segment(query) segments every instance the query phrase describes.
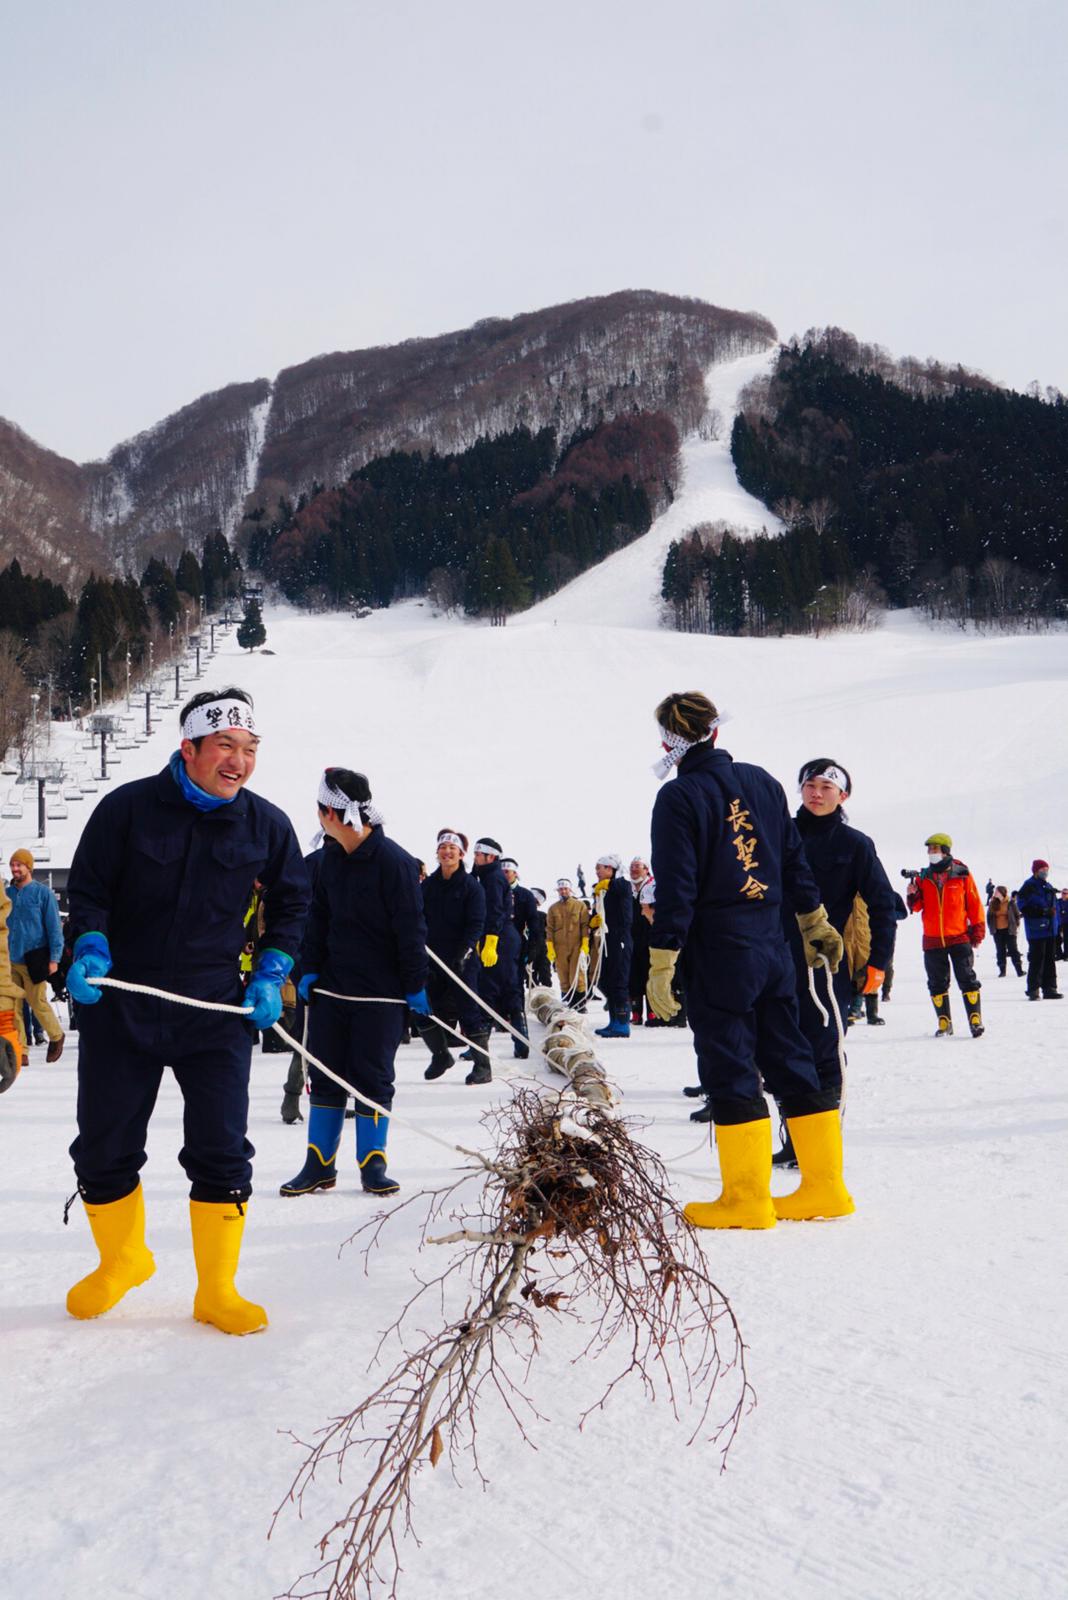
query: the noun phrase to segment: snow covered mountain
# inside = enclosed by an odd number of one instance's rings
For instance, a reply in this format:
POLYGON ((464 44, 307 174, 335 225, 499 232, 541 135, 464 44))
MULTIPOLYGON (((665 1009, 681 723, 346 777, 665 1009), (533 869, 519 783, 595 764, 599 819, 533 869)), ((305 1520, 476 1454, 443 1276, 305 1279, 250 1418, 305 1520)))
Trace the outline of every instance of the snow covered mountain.
MULTIPOLYGON (((464 1457, 419 1477, 400 1600, 643 1600, 666 1587, 681 1600, 772 1594, 800 1600, 1059 1600, 1068 1590, 1068 1556, 1057 1488, 1068 1470, 1063 1329, 1068 1316, 1059 1197, 1068 1109, 1063 1067, 1068 1005, 1027 1005, 1020 981, 998 979, 988 942, 978 952, 987 1035, 935 1041, 914 918, 901 927, 886 1025, 849 1034, 845 1170, 858 1213, 839 1222, 708 1236, 702 1247, 741 1324, 755 1397, 721 1474, 717 1444, 632 1383, 577 1427, 610 1374, 590 1370, 573 1316, 539 1312, 541 1354, 512 1375, 530 1399, 529 1446, 488 1396, 478 1437, 485 1492, 464 1457)), ((286 808, 304 837, 313 831, 318 770, 330 760, 366 769, 391 836, 426 857, 440 825, 493 833, 518 857, 524 882, 548 885, 605 849, 645 852, 658 746, 651 710, 667 690, 700 687, 731 715, 722 743, 777 773, 790 795, 802 760, 830 753, 852 770, 851 822, 873 836, 890 874, 918 864, 927 833, 947 829, 978 878, 1020 884, 1037 853, 1068 883, 1066 694, 1068 662, 1064 633, 980 636, 892 612, 878 631, 827 638, 740 639, 674 634, 656 627, 662 550, 681 528, 722 516, 758 528, 764 510, 739 496, 722 439, 689 442, 681 495, 645 537, 504 628, 441 618, 416 600, 361 618, 267 609, 267 650, 247 655, 224 633, 201 683, 242 682, 254 693, 264 741, 253 786, 286 808)), ((362 1485, 355 1459, 341 1486, 328 1477, 266 1536, 301 1458, 289 1432, 307 1440, 381 1381, 375 1349, 416 1283, 441 1269, 440 1248, 420 1243, 417 1215, 400 1213, 367 1263, 343 1242, 375 1212, 344 1154, 335 1192, 292 1201, 277 1193, 301 1162, 305 1131, 279 1122, 284 1057, 255 1056, 250 1134, 258 1150, 240 1286, 269 1309, 270 1329, 252 1340, 231 1340, 194 1322, 180 1096, 165 1078, 143 1175, 156 1276, 99 1322, 72 1323, 63 1296, 93 1259, 83 1216, 62 1227, 76 1095, 74 1039, 52 1067, 40 1049, 0 1107, 5 1268, 0 1281, 0 1455, 8 1463, 0 1567, 20 1600, 210 1596, 270 1600, 316 1563, 316 1543, 362 1485)), ((513 1091, 517 1073, 546 1082, 537 1060, 521 1068, 498 1037, 491 1086, 469 1090, 455 1073, 428 1085, 422 1045, 401 1049, 390 1161, 406 1195, 451 1180, 461 1159, 435 1140, 489 1149, 480 1116, 513 1091)), ((695 1077, 689 1035, 638 1030, 599 1053, 682 1201, 716 1194, 718 1168, 679 1091, 695 1077)), ((99 759, 73 726, 54 725, 50 752, 68 764, 48 822, 51 864, 65 864, 100 790, 79 784, 99 759)), ((160 720, 150 740, 136 741, 144 710, 134 704, 111 783, 160 769, 176 741, 173 671, 159 676, 160 720)), ((745 357, 710 374, 726 427, 737 390, 763 359, 745 357)), ((0 847, 35 846, 35 808, 13 817, 9 775, 0 847)), ((726 1374, 717 1418, 730 1409, 738 1374, 726 1374)))
POLYGON ((80 466, 40 447, 12 425, 0 422, 0 565, 17 556, 29 571, 41 564, 69 581, 95 568, 140 570, 150 553, 174 560, 185 545, 197 547, 216 528, 232 534, 244 509, 335 484, 372 457, 396 448, 454 450, 521 425, 554 426, 562 437, 593 421, 636 410, 667 410, 685 435, 699 426, 704 408, 703 372, 710 363, 766 349, 775 341, 775 329, 765 318, 649 291, 626 291, 502 319, 488 319, 467 330, 382 348, 321 356, 279 374, 276 379, 234 384, 203 397, 113 450, 106 461, 80 466))

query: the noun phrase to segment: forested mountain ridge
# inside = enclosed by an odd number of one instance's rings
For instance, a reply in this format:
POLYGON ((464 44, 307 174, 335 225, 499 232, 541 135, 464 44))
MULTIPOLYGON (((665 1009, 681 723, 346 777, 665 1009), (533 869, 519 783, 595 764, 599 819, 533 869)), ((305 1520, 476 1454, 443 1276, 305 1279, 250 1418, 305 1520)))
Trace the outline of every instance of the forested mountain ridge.
POLYGON ((740 482, 794 528, 832 534, 840 556, 875 579, 894 605, 921 603, 937 611, 939 595, 955 591, 975 603, 984 584, 1003 581, 1002 563, 1050 598, 1063 591, 1068 574, 1068 401, 1057 392, 1019 394, 998 388, 976 374, 919 363, 881 365, 845 334, 829 329, 783 347, 771 377, 744 397, 732 431, 732 455, 740 482))
POLYGON ((0 564, 16 556, 28 570, 44 565, 68 582, 81 580, 89 570, 140 570, 151 555, 171 561, 219 528, 229 538, 245 511, 268 510, 340 483, 373 459, 395 452, 459 454, 477 441, 525 428, 533 434, 550 427, 560 440, 633 411, 665 413, 683 434, 699 424, 704 408, 703 372, 713 362, 768 347, 777 335, 766 318, 650 291, 624 291, 500 319, 488 319, 466 330, 374 349, 320 356, 269 379, 234 384, 201 398, 111 451, 106 461, 79 465, 42 448, 13 425, 0 423, 0 564))

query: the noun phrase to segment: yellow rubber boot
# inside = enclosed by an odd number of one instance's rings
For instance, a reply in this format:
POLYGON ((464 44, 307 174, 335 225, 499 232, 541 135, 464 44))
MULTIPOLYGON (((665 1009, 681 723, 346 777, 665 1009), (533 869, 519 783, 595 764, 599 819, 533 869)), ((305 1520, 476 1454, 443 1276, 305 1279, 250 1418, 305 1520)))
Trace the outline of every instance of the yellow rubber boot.
POLYGON ((855 1204, 843 1182, 843 1152, 840 1113, 836 1110, 787 1119, 787 1124, 794 1146, 801 1174, 801 1184, 794 1193, 774 1200, 774 1208, 780 1219, 805 1220, 845 1216, 855 1212, 855 1204))
POLYGON ((716 1126, 715 1132, 723 1186, 721 1197, 713 1203, 699 1202, 688 1204, 683 1213, 687 1222, 696 1227, 762 1229, 770 1228, 776 1225, 776 1212, 770 1196, 772 1141, 770 1119, 765 1117, 748 1123, 716 1126))
POLYGON ((143 1191, 139 1183, 129 1195, 108 1204, 85 1204, 85 1209, 100 1256, 99 1266, 69 1290, 66 1302, 68 1313, 79 1319, 89 1319, 107 1312, 132 1288, 144 1283, 155 1271, 154 1257, 144 1244, 145 1219, 143 1191))
POLYGON ((232 1202, 217 1204, 190 1200, 190 1213, 194 1254, 198 1276, 198 1286, 194 1302, 194 1316, 196 1320, 210 1324, 229 1334, 242 1335, 259 1331, 267 1326, 268 1320, 264 1308, 242 1298, 237 1292, 234 1281, 238 1264, 245 1221, 244 1211, 232 1202))

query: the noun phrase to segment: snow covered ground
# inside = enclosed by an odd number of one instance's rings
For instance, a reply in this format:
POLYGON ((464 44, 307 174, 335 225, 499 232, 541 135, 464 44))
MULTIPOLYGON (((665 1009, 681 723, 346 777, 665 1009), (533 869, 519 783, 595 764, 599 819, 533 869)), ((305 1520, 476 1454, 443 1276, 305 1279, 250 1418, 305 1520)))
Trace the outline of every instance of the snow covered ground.
MULTIPOLYGON (((859 1209, 849 1220, 703 1237, 708 1264, 741 1320, 756 1397, 721 1475, 717 1451, 631 1387, 577 1431, 598 1374, 574 1362, 576 1330, 544 1313, 543 1346, 525 1387, 546 1420, 531 1426, 532 1450, 488 1401, 480 1438, 489 1491, 441 1466, 421 1481, 400 1593, 414 1600, 520 1600, 779 1595, 802 1600, 1057 1600, 1068 1592, 1064 1231, 1061 1211, 1068 1091, 1064 1070, 1068 1004, 1027 1005, 1018 979, 998 980, 989 943, 979 953, 988 1028, 985 1038, 934 1041, 915 924, 899 936, 897 985, 883 1027, 850 1034, 846 1174, 859 1209)), ((255 695, 264 739, 254 786, 288 809, 302 838, 312 833, 318 768, 330 761, 366 768, 392 835, 427 858, 440 825, 493 833, 519 858, 524 882, 546 884, 606 849, 645 851, 657 749, 651 708, 668 690, 700 686, 733 714, 722 744, 773 769, 791 792, 802 759, 832 754, 853 771, 852 821, 875 837, 889 872, 920 864, 925 834, 947 828, 978 878, 1019 884, 1037 853, 1068 883, 1066 637, 974 638, 895 615, 879 632, 813 641, 709 640, 658 632, 635 578, 643 561, 651 580, 667 538, 659 523, 646 539, 504 630, 440 620, 416 603, 362 620, 267 610, 269 655, 242 656, 229 636, 204 681, 245 683, 255 695)), ((368 1266, 340 1245, 375 1209, 359 1192, 351 1158, 333 1195, 281 1201, 276 1190, 301 1162, 304 1130, 280 1124, 281 1057, 256 1056, 251 1135, 259 1152, 240 1285, 271 1314, 265 1335, 237 1341, 195 1323, 178 1095, 166 1081, 152 1126, 144 1189, 157 1275, 103 1320, 77 1325, 64 1315, 65 1290, 93 1261, 81 1208, 62 1226, 76 1093, 74 1040, 59 1064, 46 1067, 41 1049, 1 1106, 0 1459, 5 1463, 0 1592, 28 1600, 270 1600, 314 1562, 316 1540, 359 1485, 325 1485, 305 1522, 287 1513, 268 1543, 266 1530, 300 1459, 287 1430, 305 1437, 367 1392, 374 1345, 429 1265, 406 1212, 368 1266)), ((695 1077, 688 1036, 640 1032, 600 1052, 649 1142, 671 1162, 679 1201, 715 1194, 715 1165, 679 1091, 695 1077)), ((391 1163, 406 1193, 441 1180, 451 1161, 419 1128, 465 1143, 485 1139, 476 1118, 510 1091, 511 1049, 497 1038, 498 1081, 468 1090, 457 1072, 426 1085, 422 1046, 402 1050, 391 1163)), ((123 759, 122 779, 160 768, 176 741, 172 724, 123 759)), ((90 796, 50 826, 53 865, 67 859, 90 796)), ((5 856, 34 830, 5 820, 0 836, 5 856)))

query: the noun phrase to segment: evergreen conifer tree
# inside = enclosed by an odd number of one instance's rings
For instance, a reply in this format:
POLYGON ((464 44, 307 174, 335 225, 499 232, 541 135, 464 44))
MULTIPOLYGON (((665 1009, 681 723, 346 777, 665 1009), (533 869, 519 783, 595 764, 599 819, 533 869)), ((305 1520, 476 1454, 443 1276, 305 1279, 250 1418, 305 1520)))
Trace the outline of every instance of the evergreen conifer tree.
POLYGON ((259 601, 253 597, 247 603, 244 615, 237 631, 237 641, 240 647, 250 651, 263 645, 267 637, 259 601))

